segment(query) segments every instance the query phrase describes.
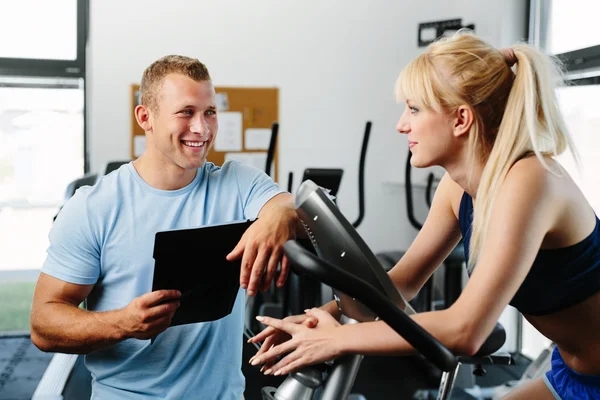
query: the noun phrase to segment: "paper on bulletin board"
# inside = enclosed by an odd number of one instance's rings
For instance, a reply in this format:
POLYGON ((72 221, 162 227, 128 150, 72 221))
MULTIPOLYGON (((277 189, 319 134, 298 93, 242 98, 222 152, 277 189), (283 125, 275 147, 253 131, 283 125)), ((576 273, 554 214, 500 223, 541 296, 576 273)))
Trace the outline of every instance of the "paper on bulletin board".
POLYGON ((271 129, 261 128, 248 128, 245 132, 245 150, 268 150, 272 133, 271 129))
POLYGON ((219 130, 218 134, 217 134, 214 146, 215 151, 223 152, 234 151, 242 151, 242 112, 223 112, 218 114, 219 130))
POLYGON ((229 109, 228 94, 225 92, 218 92, 220 93, 216 93, 215 100, 216 100, 217 108, 219 112, 227 111, 229 109))
POLYGON ((134 138, 134 157, 140 157, 144 152, 146 148, 146 139, 145 135, 135 135, 134 138))
MULTIPOLYGON (((225 161, 234 160, 244 164, 250 165, 262 171, 265 171, 267 156, 267 152, 232 152, 230 153, 226 153, 224 159, 225 161)), ((273 176, 274 162, 271 166, 271 176, 273 176)))

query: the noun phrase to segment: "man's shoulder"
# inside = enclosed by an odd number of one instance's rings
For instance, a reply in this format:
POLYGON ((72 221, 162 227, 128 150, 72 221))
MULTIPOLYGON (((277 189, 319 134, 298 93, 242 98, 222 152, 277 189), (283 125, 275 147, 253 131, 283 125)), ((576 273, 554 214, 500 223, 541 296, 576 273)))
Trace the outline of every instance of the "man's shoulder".
POLYGON ((227 160, 220 166, 216 165, 212 162, 207 162, 200 168, 205 170, 207 173, 216 174, 227 174, 238 169, 245 169, 250 166, 243 164, 239 161, 235 160, 227 160))
POLYGON ((106 175, 99 177, 94 185, 80 187, 75 193, 68 203, 78 203, 85 206, 88 210, 96 212, 108 208, 112 205, 118 203, 119 199, 123 194, 127 187, 131 182, 132 178, 130 173, 124 165, 123 167, 106 175))
POLYGON ((247 164, 242 163, 236 160, 226 160, 220 167, 211 162, 206 162, 202 168, 207 176, 209 180, 216 180, 234 183, 237 184, 251 176, 254 177, 261 172, 261 171, 247 164))
POLYGON ((251 165, 235 160, 227 160, 221 166, 217 166, 210 162, 205 163, 206 172, 213 176, 217 176, 226 178, 233 177, 239 179, 243 179, 246 177, 256 177, 264 174, 263 171, 251 165))

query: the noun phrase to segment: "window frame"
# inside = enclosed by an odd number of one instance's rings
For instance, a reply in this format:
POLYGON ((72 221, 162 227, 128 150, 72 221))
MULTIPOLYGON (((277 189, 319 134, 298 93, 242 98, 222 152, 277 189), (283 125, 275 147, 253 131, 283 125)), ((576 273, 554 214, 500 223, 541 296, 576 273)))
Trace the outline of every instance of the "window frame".
MULTIPOLYGON (((551 54, 562 62, 565 72, 566 84, 581 85, 598 84, 600 80, 600 42, 599 44, 562 53, 551 54)), ((534 44, 544 51, 548 52, 549 20, 552 4, 552 0, 530 0, 530 25, 529 29, 530 43, 534 44)))
POLYGON ((4 82, 0 83, 3 87, 49 87, 54 88, 61 87, 60 79, 57 79, 58 84, 51 84, 47 86, 43 84, 38 85, 27 82, 27 78, 81 78, 84 99, 83 110, 83 137, 84 173, 89 173, 89 162, 87 116, 87 105, 86 52, 89 29, 89 0, 77 0, 77 56, 75 60, 60 60, 13 58, 0 57, 0 77, 16 78, 14 82, 8 83, 4 82), (18 78, 23 78, 23 82, 18 82, 18 78))
POLYGON ((88 14, 89 0, 77 0, 77 55, 75 60, 51 60, 47 59, 15 58, 0 57, 0 76, 54 77, 78 77, 85 78, 85 69, 86 48, 88 32, 88 14))

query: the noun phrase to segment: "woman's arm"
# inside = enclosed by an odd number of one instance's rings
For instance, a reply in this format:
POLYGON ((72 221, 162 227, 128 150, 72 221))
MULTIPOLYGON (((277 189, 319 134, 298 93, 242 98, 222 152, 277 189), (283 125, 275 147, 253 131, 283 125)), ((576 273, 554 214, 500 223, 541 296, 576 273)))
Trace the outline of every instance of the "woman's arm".
POLYGON ((446 174, 442 179, 435 193, 429 213, 423 227, 403 257, 389 273, 396 286, 407 300, 412 300, 433 273, 442 263, 458 243, 461 237, 457 216, 459 203, 464 190, 446 174))
MULTIPOLYGON (((412 316, 416 321, 454 353, 471 355, 477 352, 492 331, 500 315, 517 291, 530 269, 546 234, 554 226, 560 211, 560 206, 554 199, 547 171, 539 164, 521 161, 511 169, 496 200, 487 236, 477 266, 459 299, 447 310, 430 312, 412 316)), ((292 339, 268 351, 257 360, 262 363, 282 354, 292 352, 272 368, 272 372, 287 373, 303 366, 320 362, 348 353, 375 354, 407 354, 415 351, 408 343, 383 322, 338 326, 320 318, 317 326, 312 329, 300 326, 290 327, 278 321, 268 320, 262 322, 285 330, 289 329, 292 339)))

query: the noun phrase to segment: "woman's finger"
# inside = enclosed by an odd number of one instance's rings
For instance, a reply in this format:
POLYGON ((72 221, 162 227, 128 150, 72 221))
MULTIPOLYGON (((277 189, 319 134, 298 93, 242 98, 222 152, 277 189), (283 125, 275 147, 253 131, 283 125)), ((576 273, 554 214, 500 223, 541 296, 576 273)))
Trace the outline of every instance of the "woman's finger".
POLYGON ((288 333, 289 334, 294 334, 306 328, 298 324, 285 321, 269 317, 257 316, 256 319, 260 322, 264 324, 277 329, 288 333))
POLYGON ((290 373, 312 364, 303 357, 301 357, 296 359, 280 369, 275 370, 275 365, 272 369, 272 373, 277 376, 286 375, 290 373))
POLYGON ((296 350, 287 355, 278 362, 272 366, 271 371, 273 375, 278 374, 276 375, 281 375, 281 372, 277 374, 278 371, 294 362, 303 357, 303 352, 296 350))
POLYGON ((317 317, 311 315, 307 315, 306 319, 304 320, 302 324, 307 327, 309 328, 313 328, 317 326, 318 324, 318 318, 315 318, 317 317))
POLYGON ((260 342, 264 340, 273 334, 276 333, 276 329, 272 327, 268 327, 248 340, 248 343, 255 343, 260 342))
POLYGON ((272 337, 267 338, 263 344, 257 352, 250 360, 251 363, 254 358, 255 358, 263 354, 267 351, 271 349, 273 346, 277 344, 276 342, 275 344, 275 339, 272 335, 272 337))
POLYGON ((291 340, 275 346, 270 349, 263 354, 259 356, 254 357, 251 363, 253 365, 265 364, 274 361, 278 357, 282 355, 290 352, 296 349, 297 344, 294 340, 291 340))

